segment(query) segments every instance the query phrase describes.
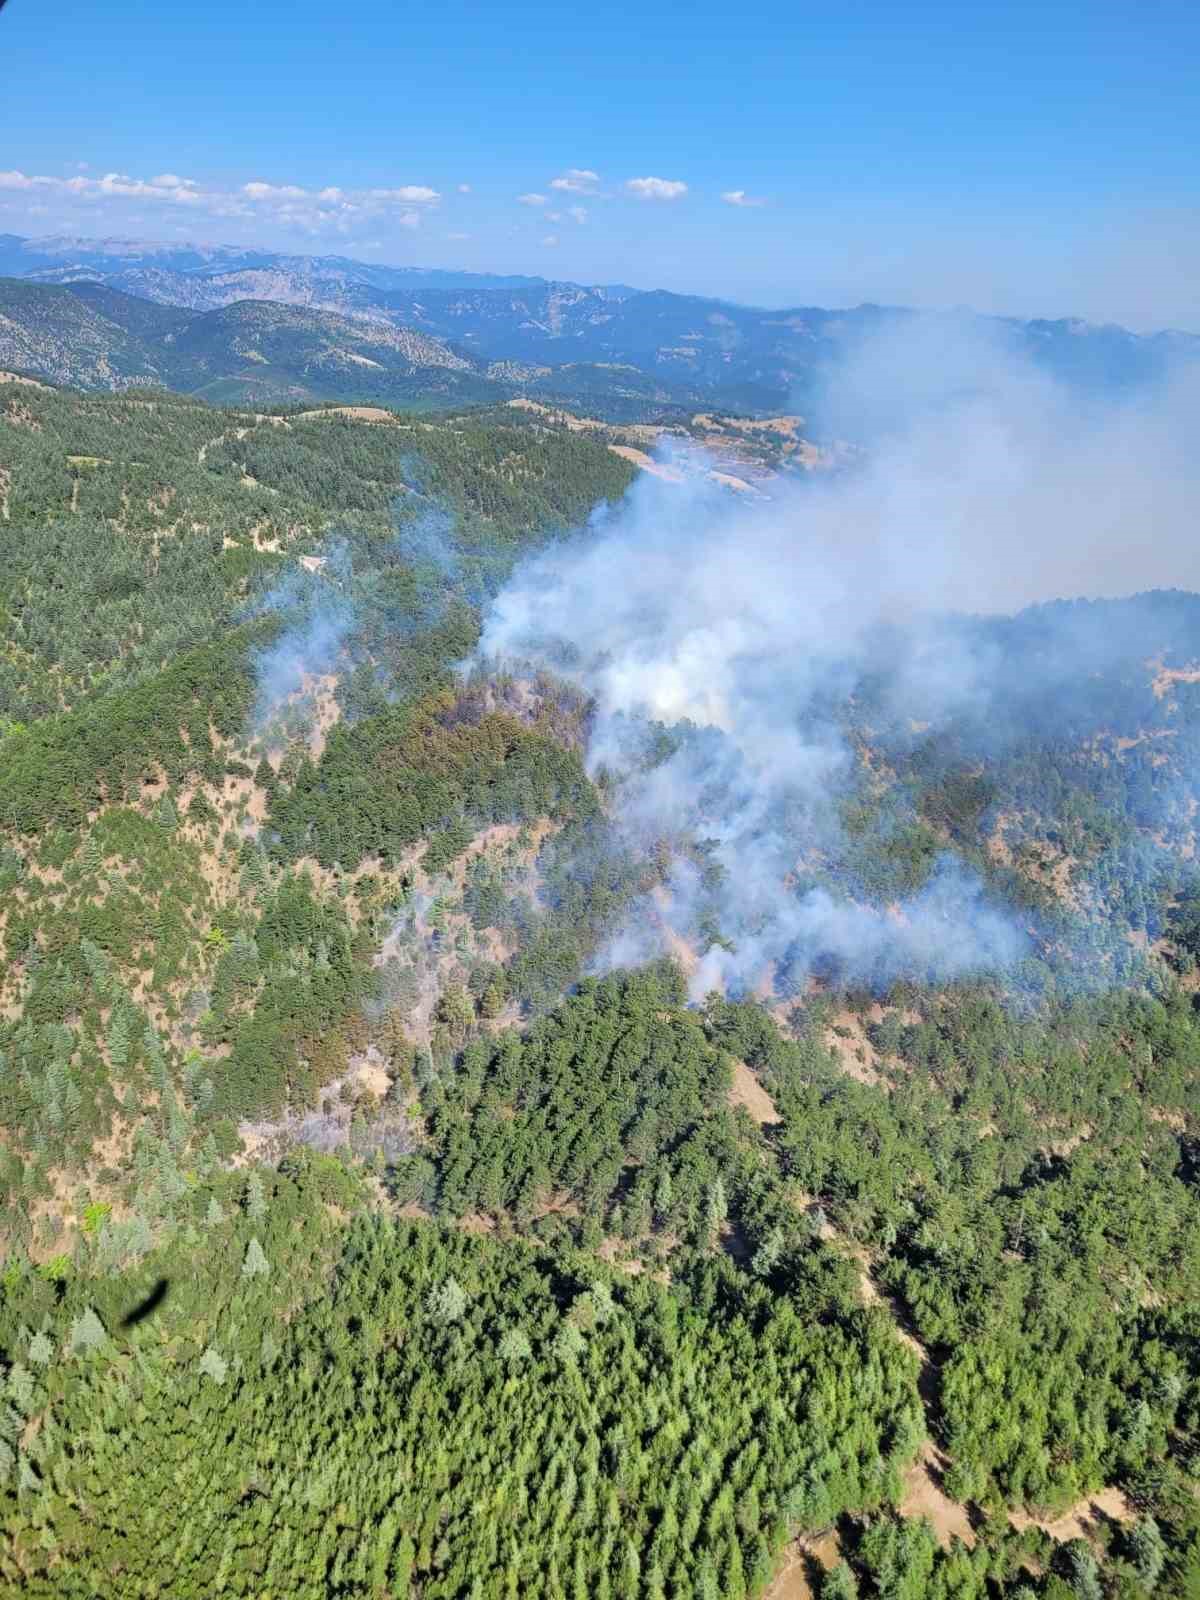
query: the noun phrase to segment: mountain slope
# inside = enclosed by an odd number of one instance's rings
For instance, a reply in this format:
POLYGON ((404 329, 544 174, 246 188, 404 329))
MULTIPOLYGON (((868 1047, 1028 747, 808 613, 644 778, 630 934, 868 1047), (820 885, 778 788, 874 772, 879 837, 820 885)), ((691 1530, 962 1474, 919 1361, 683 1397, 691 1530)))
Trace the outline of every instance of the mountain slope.
MULTIPOLYGON (((141 384, 159 385, 218 403, 255 404, 338 402, 398 407, 488 404, 526 393, 550 401, 580 403, 613 420, 683 420, 712 397, 709 387, 609 362, 573 362, 560 368, 491 362, 438 333, 417 303, 412 326, 398 315, 350 317, 318 307, 245 299, 200 312, 161 304, 91 279, 55 284, 0 277, 0 368, 90 390, 119 389, 141 384)), ((448 315, 439 319, 456 335, 472 336, 448 315)), ((735 387, 727 387, 728 404, 736 401, 735 387)))
MULTIPOLYGON (((682 792, 670 831, 616 829, 621 781, 579 759, 595 708, 551 671, 458 672, 485 622, 478 609, 546 539, 617 516, 634 473, 595 430, 531 404, 442 419, 222 411, 193 401, 0 384, 0 931, 0 1593, 59 1600, 115 1595, 563 1600, 564 1595, 781 1600, 810 1592, 946 1600, 1191 1600, 1200 1585, 1200 878, 1200 595, 1160 594, 957 623, 986 656, 998 695, 917 724, 893 694, 908 653, 890 626, 836 689, 848 750, 840 835, 815 854, 810 807, 739 807, 788 846, 788 890, 906 915, 913 889, 954 853, 1029 927, 1037 953, 1005 977, 940 983, 924 965, 871 989, 779 965, 757 993, 686 1005, 683 974, 667 962, 587 976, 642 947, 615 936, 655 916, 673 855, 699 889, 674 951, 730 942, 703 795, 682 792)), ((279 326, 254 305, 181 321, 184 359, 202 364, 211 348, 278 357, 279 326)), ((152 339, 155 315, 104 291, 73 301, 116 337, 152 339)), ((629 755, 653 774, 689 728, 629 722, 629 755)), ((729 605, 744 612, 746 545, 730 538, 729 605)), ((787 740, 801 724, 782 651, 768 673, 788 693, 787 740)), ((693 586, 702 569, 689 549, 660 581, 693 586)), ((304 359, 344 336, 319 317, 304 359)))
POLYGON ((402 404, 438 397, 448 401, 484 401, 507 392, 480 373, 475 362, 451 350, 445 342, 420 332, 267 302, 245 302, 199 315, 155 304, 94 282, 57 286, 0 278, 0 366, 92 390, 153 384, 225 400, 340 400, 402 404))
POLYGON ((69 276, 105 277, 127 271, 156 271, 179 276, 251 270, 278 271, 390 289, 414 283, 432 287, 480 286, 516 288, 540 283, 542 279, 519 275, 475 273, 416 267, 397 267, 342 258, 302 256, 230 246, 133 240, 114 238, 100 239, 63 236, 31 239, 12 234, 0 234, 0 274, 19 276, 45 275, 51 281, 69 281, 69 276))
MULTIPOLYGON (((63 290, 7 278, 0 281, 0 367, 36 374, 53 382, 89 389, 121 388, 140 383, 170 383, 170 358, 152 351, 144 335, 108 315, 125 298, 98 285, 99 293, 82 296, 63 290)), ((185 319, 177 313, 167 313, 179 327, 185 319)), ((134 315, 122 320, 134 323, 134 315)))
MULTIPOLYGON (((639 291, 623 286, 589 286, 534 278, 392 267, 334 257, 305 257, 219 246, 172 246, 135 241, 62 239, 27 240, 0 235, 0 271, 60 284, 89 280, 166 305, 206 311, 244 300, 268 300, 421 331, 467 350, 482 363, 512 362, 553 367, 621 365, 637 368, 674 402, 768 411, 812 406, 825 373, 868 335, 907 327, 916 314, 904 308, 864 305, 843 310, 806 306, 769 310, 661 290, 639 291)), ((1144 334, 1067 319, 1027 321, 956 313, 943 318, 948 336, 979 335, 1086 393, 1117 391, 1155 380, 1176 363, 1200 360, 1200 337, 1181 333, 1144 334)), ((601 394, 606 384, 596 375, 588 381, 601 394)))

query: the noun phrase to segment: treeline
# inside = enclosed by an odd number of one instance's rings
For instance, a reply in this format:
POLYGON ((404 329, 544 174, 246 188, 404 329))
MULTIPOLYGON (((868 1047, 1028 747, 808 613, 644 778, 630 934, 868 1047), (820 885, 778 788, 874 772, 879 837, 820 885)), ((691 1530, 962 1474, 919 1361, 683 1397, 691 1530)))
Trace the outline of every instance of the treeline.
POLYGON ((332 503, 342 510, 389 512, 398 492, 418 513, 422 502, 436 504, 467 522, 482 519, 498 529, 531 531, 576 525, 602 500, 618 501, 634 478, 636 470, 596 441, 565 430, 520 423, 513 412, 501 407, 482 423, 467 415, 387 426, 368 426, 338 413, 315 417, 288 429, 258 428, 242 439, 226 438, 209 456, 214 472, 249 475, 259 483, 317 503, 332 503))

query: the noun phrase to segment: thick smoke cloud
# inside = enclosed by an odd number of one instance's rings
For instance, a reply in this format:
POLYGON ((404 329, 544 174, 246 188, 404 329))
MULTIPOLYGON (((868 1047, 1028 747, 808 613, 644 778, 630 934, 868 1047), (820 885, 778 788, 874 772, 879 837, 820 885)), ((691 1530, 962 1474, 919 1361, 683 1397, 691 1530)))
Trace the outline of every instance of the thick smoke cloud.
POLYGON ((1117 596, 1159 587, 1194 586, 1200 570, 1194 547, 1196 490, 1200 485, 1194 442, 1200 369, 1183 366, 1168 383, 1115 400, 1059 386, 975 325, 950 318, 919 318, 862 343, 829 379, 821 400, 822 427, 871 441, 870 466, 824 499, 812 530, 827 543, 842 543, 877 571, 869 593, 892 611, 939 609, 996 612, 1064 596, 1117 596))
MULTIPOLYGON (((1084 412, 1043 377, 944 318, 863 346, 831 384, 822 404, 825 429, 870 443, 855 471, 790 487, 775 484, 765 502, 740 500, 686 469, 682 486, 643 475, 621 508, 595 519, 587 535, 546 550, 519 569, 486 615, 480 657, 547 668, 580 684, 597 705, 588 761, 611 775, 618 824, 641 844, 670 840, 678 850, 667 890, 646 902, 606 955, 614 963, 696 942, 697 927, 719 928, 725 942, 709 943, 692 983, 698 994, 718 981, 741 989, 825 970, 877 985, 907 974, 939 979, 1008 966, 1025 951, 1025 934, 950 857, 941 861, 923 890, 904 903, 878 906, 813 885, 811 870, 843 848, 840 803, 856 770, 839 709, 871 675, 892 724, 937 728, 962 715, 986 720, 1001 664, 983 628, 965 627, 955 613, 1002 613, 1054 596, 1119 596, 1158 586, 1200 587, 1200 547, 1195 538, 1197 474, 1190 455, 1195 376, 1121 407, 1097 404, 1084 412), (648 724, 670 729, 671 754, 648 760, 648 724), (686 838, 709 840, 700 865, 686 838)), ((1104 640, 1063 632, 1058 671, 1084 670, 1104 640)))

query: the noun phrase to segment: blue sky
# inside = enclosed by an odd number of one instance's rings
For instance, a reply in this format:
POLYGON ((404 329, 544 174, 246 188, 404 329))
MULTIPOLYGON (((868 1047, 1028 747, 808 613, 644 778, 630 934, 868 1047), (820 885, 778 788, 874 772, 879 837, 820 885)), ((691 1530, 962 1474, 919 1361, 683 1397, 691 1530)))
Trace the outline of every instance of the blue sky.
POLYGON ((211 240, 374 259, 670 287, 768 304, 850 304, 867 299, 1200 328, 1200 6, 1170 3, 886 4, 716 6, 495 4, 293 3, 163 4, 161 0, 10 0, 0 13, 0 231, 211 240))

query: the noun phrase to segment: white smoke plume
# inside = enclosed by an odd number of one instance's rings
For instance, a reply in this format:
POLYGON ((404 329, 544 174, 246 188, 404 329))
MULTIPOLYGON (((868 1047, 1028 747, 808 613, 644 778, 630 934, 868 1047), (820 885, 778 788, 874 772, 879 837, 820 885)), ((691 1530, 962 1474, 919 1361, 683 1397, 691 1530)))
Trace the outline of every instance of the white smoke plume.
MULTIPOLYGON (((773 487, 767 502, 745 502, 685 468, 683 485, 643 475, 617 511, 596 517, 585 535, 549 548, 519 568, 486 614, 480 658, 547 668, 578 683, 597 705, 588 763, 613 775, 617 821, 634 839, 681 844, 666 896, 644 906, 607 955, 614 963, 672 948, 672 935, 710 919, 726 940, 710 944, 692 983, 698 994, 718 981, 748 989, 785 970, 802 974, 829 967, 852 979, 880 984, 902 975, 944 978, 1007 966, 1024 952, 1024 931, 949 857, 910 901, 882 908, 805 885, 805 870, 839 848, 839 804, 856 764, 835 709, 870 669, 882 630, 902 641, 890 656, 884 700, 894 720, 936 727, 965 710, 986 716, 997 663, 952 613, 1006 612, 1053 596, 1119 596, 1162 586, 1200 587, 1192 426, 1198 374, 1123 403, 1089 406, 952 321, 937 318, 862 347, 830 386, 823 405, 827 428, 871 441, 862 468, 835 478, 773 487), (656 762, 646 760, 648 723, 671 729, 672 753, 656 762), (681 840, 709 840, 704 870, 681 840)), ((1105 642, 1064 637, 1067 670, 1105 642)))
POLYGON ((331 673, 338 664, 354 621, 354 608, 347 591, 350 573, 348 553, 343 544, 336 544, 313 565, 291 571, 258 600, 249 614, 279 616, 285 623, 275 640, 255 654, 256 693, 251 725, 253 735, 257 737, 320 676, 331 673))

